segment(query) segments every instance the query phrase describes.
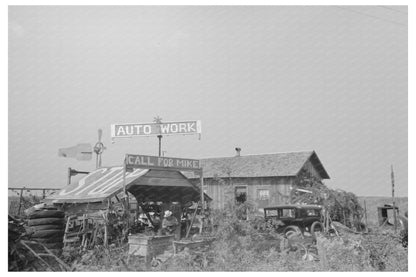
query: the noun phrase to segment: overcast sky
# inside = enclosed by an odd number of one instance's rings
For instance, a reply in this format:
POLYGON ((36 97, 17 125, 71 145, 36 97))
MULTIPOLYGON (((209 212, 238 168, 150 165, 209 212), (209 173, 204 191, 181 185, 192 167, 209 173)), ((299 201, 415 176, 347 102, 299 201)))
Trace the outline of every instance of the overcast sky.
POLYGON ((241 155, 311 150, 315 150, 331 178, 325 183, 332 188, 340 188, 360 195, 387 196, 391 195, 390 178, 390 164, 394 165, 397 196, 407 196, 408 121, 407 112, 408 83, 407 8, 402 6, 349 6, 345 7, 311 6, 214 7, 204 6, 183 7, 179 6, 102 6, 61 7, 45 6, 11 6, 9 10, 9 186, 46 187, 60 187, 65 186, 68 166, 80 170, 95 169, 95 159, 85 162, 57 157, 58 149, 81 143, 96 144, 98 127, 103 129, 103 141, 107 148, 103 155, 103 166, 121 165, 125 153, 158 155, 158 143, 155 137, 118 139, 112 145, 110 135, 110 124, 151 122, 158 114, 164 121, 202 120, 202 139, 195 136, 171 136, 162 138, 162 146, 166 156, 193 158, 233 156, 237 146, 242 148, 241 155))

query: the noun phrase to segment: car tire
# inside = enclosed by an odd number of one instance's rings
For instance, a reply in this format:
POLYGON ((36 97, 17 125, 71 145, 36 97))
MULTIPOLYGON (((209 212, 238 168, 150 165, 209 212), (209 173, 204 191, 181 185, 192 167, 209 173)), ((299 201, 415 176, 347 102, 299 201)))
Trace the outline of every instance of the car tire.
POLYGON ((285 234, 285 236, 288 240, 289 239, 294 236, 297 236, 298 234, 298 233, 292 230, 288 230, 285 234))
POLYGON ((49 238, 62 237, 63 239, 64 231, 61 229, 57 229, 53 230, 42 230, 35 232, 30 236, 33 238, 49 238))
POLYGON ((57 242, 53 243, 42 243, 43 245, 49 249, 62 249, 64 244, 62 243, 64 242, 57 242))
POLYGON ((52 224, 50 225, 40 225, 27 227, 27 232, 32 233, 43 230, 55 230, 59 229, 60 230, 64 230, 64 227, 66 227, 62 224, 52 224))
POLYGON ((292 236, 296 234, 297 235, 302 235, 302 232, 299 227, 292 225, 285 227, 283 234, 284 232, 285 237, 288 238, 288 236, 292 236))
POLYGON ((37 210, 39 211, 35 211, 28 216, 29 219, 50 218, 63 218, 65 215, 63 211, 55 210, 37 210))
POLYGON ((63 243, 63 236, 59 237, 55 237, 43 238, 32 238, 31 240, 44 244, 45 243, 63 243))
POLYGON ((30 226, 47 225, 63 225, 64 223, 64 218, 55 218, 49 217, 51 218, 43 218, 31 219, 28 221, 28 225, 30 226))
POLYGON ((316 241, 317 237, 318 232, 319 233, 322 233, 324 231, 324 227, 322 223, 318 221, 315 221, 311 226, 311 234, 314 240, 316 241))

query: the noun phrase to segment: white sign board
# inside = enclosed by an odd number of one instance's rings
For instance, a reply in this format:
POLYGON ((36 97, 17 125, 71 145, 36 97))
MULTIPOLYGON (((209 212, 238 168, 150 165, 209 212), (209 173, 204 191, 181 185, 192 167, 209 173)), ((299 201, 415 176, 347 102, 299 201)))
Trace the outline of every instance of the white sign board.
POLYGON ((169 135, 182 135, 201 134, 201 121, 197 120, 192 121, 169 122, 157 123, 137 123, 115 124, 111 124, 111 134, 112 138, 127 138, 135 136, 146 136, 169 135))

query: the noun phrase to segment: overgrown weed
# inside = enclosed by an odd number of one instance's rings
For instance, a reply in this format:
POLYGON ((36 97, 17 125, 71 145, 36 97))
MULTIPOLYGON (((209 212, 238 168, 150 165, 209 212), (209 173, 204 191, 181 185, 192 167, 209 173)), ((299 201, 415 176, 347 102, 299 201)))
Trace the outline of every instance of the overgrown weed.
POLYGON ((344 234, 339 238, 328 238, 321 236, 317 239, 318 254, 315 260, 305 260, 303 254, 298 251, 288 249, 288 241, 281 235, 276 233, 272 223, 266 223, 263 219, 256 216, 254 207, 249 202, 241 205, 231 205, 225 210, 214 215, 214 222, 216 227, 210 235, 216 238, 210 246, 202 251, 196 251, 187 249, 163 261, 156 267, 146 268, 143 261, 139 259, 133 259, 127 265, 127 247, 110 247, 96 246, 94 249, 68 255, 78 257, 71 261, 73 269, 77 271, 141 271, 145 270, 166 271, 322 271, 408 271, 408 257, 407 252, 394 235, 383 230, 375 229, 366 235, 354 234, 344 234))

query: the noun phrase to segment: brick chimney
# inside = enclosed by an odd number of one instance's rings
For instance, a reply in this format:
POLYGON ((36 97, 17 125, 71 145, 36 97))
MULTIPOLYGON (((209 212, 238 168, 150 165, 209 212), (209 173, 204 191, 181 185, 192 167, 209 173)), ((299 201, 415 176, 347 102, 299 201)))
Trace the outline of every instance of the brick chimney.
POLYGON ((237 147, 235 148, 236 152, 236 157, 242 156, 240 155, 241 149, 242 148, 237 147))

